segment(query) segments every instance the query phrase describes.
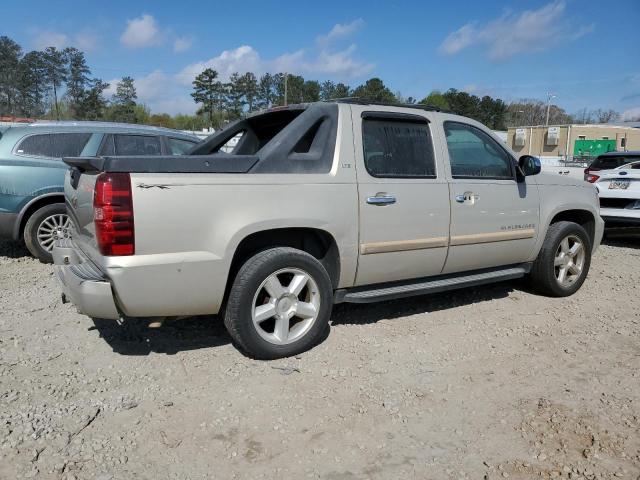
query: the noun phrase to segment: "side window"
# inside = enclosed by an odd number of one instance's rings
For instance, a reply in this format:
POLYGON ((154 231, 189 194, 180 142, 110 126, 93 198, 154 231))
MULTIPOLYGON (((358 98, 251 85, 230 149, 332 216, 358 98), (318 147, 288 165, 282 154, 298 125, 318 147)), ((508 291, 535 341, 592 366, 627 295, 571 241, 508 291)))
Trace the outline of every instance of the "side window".
POLYGON ((363 119, 363 145, 365 166, 370 175, 377 177, 399 177, 436 178, 435 162, 432 141, 428 123, 374 117, 363 119))
POLYGON ((40 157, 50 157, 51 147, 51 139, 49 134, 39 134, 37 135, 31 135, 23 139, 15 150, 16 154, 40 157))
POLYGON ((470 125, 454 122, 445 122, 444 127, 450 159, 452 178, 504 179, 513 179, 512 159, 493 138, 480 130, 470 125))
POLYGON ((75 157, 80 156, 85 146, 91 137, 91 133, 57 133, 51 135, 52 150, 49 156, 57 158, 68 157, 75 157))
POLYGON ((161 146, 159 137, 143 135, 136 135, 114 134, 115 154, 119 156, 138 155, 161 155, 161 146))
POLYGON ((194 146, 196 142, 189 141, 175 138, 171 138, 167 138, 169 146, 170 152, 173 155, 183 155, 194 146))

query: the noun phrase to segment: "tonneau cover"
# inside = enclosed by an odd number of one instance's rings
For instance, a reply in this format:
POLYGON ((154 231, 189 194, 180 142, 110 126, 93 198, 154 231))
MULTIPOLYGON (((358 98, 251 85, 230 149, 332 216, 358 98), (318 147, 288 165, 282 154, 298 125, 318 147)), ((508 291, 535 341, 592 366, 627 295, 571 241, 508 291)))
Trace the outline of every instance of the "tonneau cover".
POLYGON ((122 172, 155 173, 247 173, 258 161, 259 157, 251 155, 230 155, 222 153, 207 155, 133 156, 75 157, 67 157, 62 160, 69 166, 82 172, 122 172))

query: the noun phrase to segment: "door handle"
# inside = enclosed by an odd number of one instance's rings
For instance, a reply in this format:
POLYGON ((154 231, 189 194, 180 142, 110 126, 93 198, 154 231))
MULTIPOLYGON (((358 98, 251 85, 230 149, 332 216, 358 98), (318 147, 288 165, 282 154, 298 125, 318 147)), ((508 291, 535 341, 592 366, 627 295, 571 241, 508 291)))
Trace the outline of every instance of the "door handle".
POLYGON ((396 198, 395 196, 382 193, 379 193, 374 196, 367 197, 367 203, 372 205, 379 206, 391 205, 396 203, 396 198))
POLYGON ((469 191, 462 194, 456 195, 455 198, 456 202, 460 203, 469 204, 473 204, 479 199, 479 195, 469 191))

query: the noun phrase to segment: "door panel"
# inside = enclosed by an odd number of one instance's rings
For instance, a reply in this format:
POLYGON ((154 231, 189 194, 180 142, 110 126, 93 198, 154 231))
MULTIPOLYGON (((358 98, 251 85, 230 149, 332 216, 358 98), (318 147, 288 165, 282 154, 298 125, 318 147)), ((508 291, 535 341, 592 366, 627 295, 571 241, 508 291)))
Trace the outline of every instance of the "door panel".
POLYGON ((408 279, 440 274, 446 257, 450 214, 448 185, 442 169, 440 147, 430 136, 429 113, 419 111, 420 120, 408 118, 406 122, 401 118, 376 120, 375 111, 383 111, 384 107, 353 105, 352 110, 354 130, 354 142, 359 194, 360 224, 359 256, 356 285, 361 285, 408 279), (363 122, 379 122, 373 130, 369 130, 363 135, 363 122), (376 141, 375 135, 395 136, 396 140, 376 141), (431 168, 425 168, 419 160, 430 155, 431 168), (428 141, 430 153, 425 153, 425 146, 428 141), (400 178, 405 173, 409 178, 400 178), (366 153, 363 138, 367 146, 366 153))
POLYGON ((459 122, 444 122, 444 130, 450 164, 450 188, 451 220, 449 253, 443 273, 448 273, 520 263, 528 259, 537 239, 539 213, 539 198, 537 186, 534 182, 516 182, 514 160, 490 135, 477 127, 459 122))

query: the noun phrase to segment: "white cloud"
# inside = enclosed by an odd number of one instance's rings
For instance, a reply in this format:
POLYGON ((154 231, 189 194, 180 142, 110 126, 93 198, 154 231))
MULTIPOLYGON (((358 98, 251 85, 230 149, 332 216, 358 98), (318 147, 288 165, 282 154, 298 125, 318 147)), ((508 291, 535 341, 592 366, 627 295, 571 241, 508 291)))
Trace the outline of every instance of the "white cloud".
POLYGON ((304 71, 312 73, 326 74, 338 77, 358 77, 370 72, 376 65, 355 59, 353 56, 357 46, 353 44, 343 51, 331 52, 325 50, 321 51, 317 58, 311 62, 302 65, 304 71))
POLYGON ((188 50, 191 46, 193 42, 192 38, 186 37, 179 37, 174 40, 173 47, 174 52, 178 53, 181 52, 188 50))
POLYGON ((127 26, 120 38, 121 43, 130 48, 142 48, 156 46, 163 42, 163 36, 154 17, 148 14, 144 14, 139 17, 127 21, 127 26))
POLYGON ((569 18, 564 17, 566 6, 565 1, 559 0, 550 3, 536 10, 526 10, 519 13, 506 13, 499 18, 484 25, 479 25, 475 22, 470 22, 448 35, 439 47, 441 54, 453 55, 470 46, 479 44, 487 47, 489 58, 493 60, 503 60, 521 53, 529 53, 545 51, 563 41, 572 41, 592 31, 593 25, 586 26, 574 29, 569 18))
POLYGON ((640 107, 634 107, 636 108, 632 108, 625 111, 621 114, 621 120, 624 121, 640 121, 640 107))
POLYGON ((327 44, 334 40, 351 35, 363 27, 365 24, 364 20, 361 17, 349 23, 343 24, 335 24, 332 28, 327 34, 321 35, 317 37, 317 41, 321 44, 327 44))

